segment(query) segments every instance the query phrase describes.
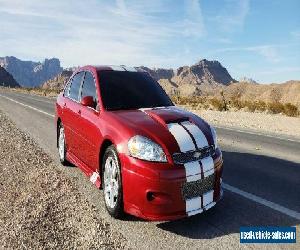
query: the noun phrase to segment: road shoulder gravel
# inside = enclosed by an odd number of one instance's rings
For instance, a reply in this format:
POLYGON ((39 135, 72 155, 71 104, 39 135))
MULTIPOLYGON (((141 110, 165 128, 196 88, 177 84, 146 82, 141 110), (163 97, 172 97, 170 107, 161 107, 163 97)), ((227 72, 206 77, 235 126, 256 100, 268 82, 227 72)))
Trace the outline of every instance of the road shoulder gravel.
POLYGON ((122 235, 112 230, 110 225, 99 216, 95 207, 79 192, 78 188, 74 182, 60 170, 61 166, 57 164, 45 153, 37 145, 29 136, 22 132, 0 111, 0 226, 0 249, 25 249, 58 248, 105 249, 115 249, 126 248, 126 241, 122 235))

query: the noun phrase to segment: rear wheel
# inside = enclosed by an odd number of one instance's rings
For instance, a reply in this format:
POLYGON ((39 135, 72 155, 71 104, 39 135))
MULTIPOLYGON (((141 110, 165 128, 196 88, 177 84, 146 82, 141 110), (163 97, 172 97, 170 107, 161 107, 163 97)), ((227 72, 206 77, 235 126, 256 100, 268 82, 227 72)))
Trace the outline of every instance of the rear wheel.
POLYGON ((103 160, 102 167, 104 172, 103 177, 103 192, 106 208, 110 215, 115 218, 119 218, 123 217, 124 213, 123 206, 123 194, 122 189, 121 172, 121 168, 119 158, 116 150, 114 146, 111 146, 106 149, 103 160))
POLYGON ((65 135, 64 128, 62 124, 59 125, 58 142, 58 149, 60 161, 63 165, 67 165, 68 163, 66 159, 66 146, 65 135))

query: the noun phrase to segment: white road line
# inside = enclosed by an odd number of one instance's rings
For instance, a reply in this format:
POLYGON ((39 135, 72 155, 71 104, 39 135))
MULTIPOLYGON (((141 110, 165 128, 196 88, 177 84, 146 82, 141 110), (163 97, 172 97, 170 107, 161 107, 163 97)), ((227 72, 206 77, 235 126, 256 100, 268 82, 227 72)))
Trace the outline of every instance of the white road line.
MULTIPOLYGON (((291 139, 275 135, 270 135, 263 133, 247 131, 248 130, 242 130, 235 128, 231 128, 224 126, 220 126, 212 122, 210 123, 214 126, 213 127, 226 130, 237 132, 254 135, 259 135, 271 138, 283 140, 294 142, 300 143, 300 139, 298 140, 291 139)), ((175 107, 177 107, 189 112, 190 112, 201 117, 201 115, 197 114, 196 110, 190 110, 190 109, 178 106, 175 107)))
POLYGON ((214 126, 216 125, 212 126, 219 129, 222 129, 236 132, 245 133, 243 134, 258 135, 263 136, 276 139, 284 140, 293 142, 297 142, 299 143, 300 141, 299 140, 295 140, 291 139, 278 136, 274 136, 270 135, 257 132, 254 132, 243 130, 232 128, 225 127, 221 126, 214 126))
POLYGON ((223 188, 229 191, 240 195, 250 200, 270 208, 288 216, 289 216, 298 220, 300 220, 300 213, 298 212, 287 208, 275 203, 262 198, 234 187, 223 182, 222 184, 223 188))
POLYGON ((40 100, 42 99, 40 98, 45 98, 47 97, 42 97, 38 96, 37 98, 32 97, 31 95, 27 95, 25 96, 22 94, 13 94, 20 97, 26 98, 40 102, 48 103, 49 104, 53 104, 55 103, 55 99, 52 101, 48 100, 50 101, 44 100, 40 100), (39 97, 40 99, 38 99, 39 97))
MULTIPOLYGON (((296 219, 300 221, 300 213, 296 211, 287 208, 273 202, 267 200, 260 197, 244 191, 230 185, 223 182, 222 184, 223 188, 229 191, 242 196, 247 199, 255 202, 270 208, 281 213, 296 219)), ((4 96, 0 94, 0 96, 9 100, 25 107, 27 107, 41 113, 51 117, 55 116, 51 114, 36 108, 29 105, 24 104, 8 97, 4 96)))
POLYGON ((0 96, 9 100, 20 105, 34 110, 41 113, 51 117, 53 117, 55 116, 51 114, 36 108, 29 105, 27 105, 23 103, 17 101, 8 97, 4 96, 0 94, 0 96))

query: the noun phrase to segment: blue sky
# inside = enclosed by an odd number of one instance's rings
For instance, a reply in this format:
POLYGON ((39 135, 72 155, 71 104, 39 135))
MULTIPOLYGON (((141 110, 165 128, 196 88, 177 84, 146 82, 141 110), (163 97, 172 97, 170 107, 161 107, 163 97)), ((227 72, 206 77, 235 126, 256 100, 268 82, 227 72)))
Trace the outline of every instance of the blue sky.
POLYGON ((123 64, 131 66, 170 67, 174 68, 184 65, 190 65, 204 58, 211 60, 219 60, 235 79, 245 76, 250 77, 262 83, 281 82, 292 79, 300 79, 300 1, 262 0, 214 0, 188 0, 182 1, 160 0, 143 1, 135 0, 118 0, 114 1, 94 0, 79 1, 61 0, 42 1, 38 0, 0 0, 0 56, 12 55, 27 60, 42 60, 47 57, 56 57, 60 59, 64 67, 89 64, 123 64))

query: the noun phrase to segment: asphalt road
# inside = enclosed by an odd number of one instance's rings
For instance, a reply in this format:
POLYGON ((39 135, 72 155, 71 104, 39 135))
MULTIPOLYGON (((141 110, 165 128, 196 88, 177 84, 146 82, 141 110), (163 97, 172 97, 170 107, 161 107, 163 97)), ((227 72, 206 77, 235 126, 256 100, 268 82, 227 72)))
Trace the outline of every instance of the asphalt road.
MULTIPOLYGON (((258 135, 244 131, 236 131, 224 128, 217 128, 219 143, 223 153, 225 162, 223 179, 225 191, 223 200, 216 205, 216 207, 202 214, 191 217, 187 219, 171 222, 148 222, 128 216, 121 221, 111 219, 105 211, 101 191, 97 190, 77 168, 62 168, 63 172, 73 178, 92 205, 107 222, 112 224, 113 229, 124 234, 133 248, 167 248, 171 249, 186 248, 239 248, 239 226, 260 226, 264 225, 275 226, 291 226, 300 225, 300 142, 292 138, 288 139, 282 139, 270 136, 258 135)), ((10 92, 0 89, 0 108, 18 127, 32 136, 40 146, 58 162, 54 121, 54 99, 43 97, 10 92)), ((297 246, 272 245, 272 248, 292 248, 297 246)), ((298 243, 300 241, 298 229, 298 243)), ((246 244, 245 247, 253 247, 246 244)))

